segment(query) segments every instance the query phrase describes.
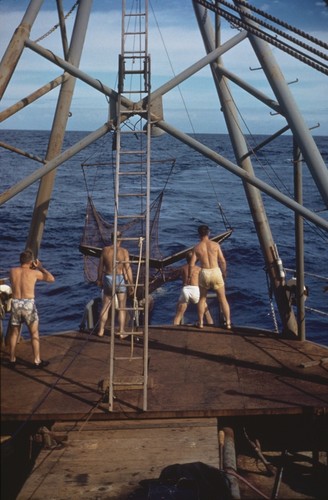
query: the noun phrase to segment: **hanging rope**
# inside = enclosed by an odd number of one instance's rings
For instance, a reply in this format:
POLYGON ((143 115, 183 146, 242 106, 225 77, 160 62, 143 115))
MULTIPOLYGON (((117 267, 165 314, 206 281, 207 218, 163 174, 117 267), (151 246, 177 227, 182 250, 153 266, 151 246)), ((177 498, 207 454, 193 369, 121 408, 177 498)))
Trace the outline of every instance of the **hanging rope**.
POLYGON ((269 300, 271 315, 274 325, 274 329, 275 333, 279 333, 279 331, 278 324, 274 307, 273 296, 273 290, 270 281, 268 273, 266 269, 265 268, 266 274, 267 286, 268 290, 269 300))
MULTIPOLYGON (((228 219, 223 210, 223 208, 219 201, 219 197, 216 190, 215 185, 212 179, 207 165, 205 165, 206 172, 211 186, 216 199, 218 208, 222 218, 222 220, 226 230, 233 228, 228 221, 228 219)), ((176 76, 171 59, 165 43, 164 38, 161 32, 160 27, 155 14, 153 7, 150 3, 155 22, 163 45, 173 76, 174 77, 176 76)), ((196 134, 196 132, 189 112, 183 95, 181 89, 179 85, 176 86, 179 92, 187 117, 189 123, 193 134, 196 134)))
POLYGON ((139 314, 138 307, 139 303, 138 298, 138 288, 139 284, 141 267, 143 251, 143 246, 144 238, 140 237, 139 240, 139 255, 135 280, 135 286, 133 300, 134 308, 134 312, 133 325, 136 324, 137 328, 139 325, 139 314))

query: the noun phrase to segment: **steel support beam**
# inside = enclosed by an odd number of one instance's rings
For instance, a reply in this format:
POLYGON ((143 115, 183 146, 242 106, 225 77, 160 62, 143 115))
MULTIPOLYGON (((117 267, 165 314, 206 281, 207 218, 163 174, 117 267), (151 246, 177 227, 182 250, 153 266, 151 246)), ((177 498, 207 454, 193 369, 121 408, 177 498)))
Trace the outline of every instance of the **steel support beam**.
POLYGON ((69 74, 65 73, 59 76, 53 80, 41 87, 31 94, 17 102, 13 105, 0 112, 0 122, 5 120, 19 111, 25 107, 29 105, 55 88, 60 85, 69 78, 69 74))
POLYGON ((177 75, 172 79, 164 84, 156 90, 152 92, 150 97, 152 101, 156 99, 156 98, 161 97, 168 92, 187 79, 192 76, 212 62, 217 60, 219 56, 223 55, 226 52, 244 40, 247 36, 247 32, 240 32, 239 34, 233 37, 219 47, 215 48, 211 51, 204 57, 177 75))
POLYGON ((0 195, 0 206, 2 205, 31 185, 44 177, 85 148, 109 132, 110 128, 110 125, 106 123, 101 127, 88 135, 80 141, 53 159, 48 161, 45 166, 41 167, 7 190, 0 195))
MULTIPOLYGON (((53 170, 41 179, 36 199, 26 246, 32 250, 35 256, 37 256, 43 234, 50 201, 55 179, 56 170, 53 170)), ((76 81, 75 77, 70 77, 62 84, 59 95, 50 137, 46 159, 47 161, 53 159, 60 153, 66 129, 72 99, 76 81)), ((71 63, 78 67, 80 61, 92 5, 92 0, 85 0, 79 3, 70 45, 68 57, 71 63)))
MULTIPOLYGON (((303 218, 296 213, 295 216, 295 244, 296 266, 296 281, 297 279, 296 292, 297 318, 299 340, 303 341, 306 339, 305 318, 305 309, 304 264, 304 225, 303 218)), ((296 201, 301 204, 303 203, 302 170, 302 157, 301 152, 295 140, 294 139, 293 147, 294 169, 294 196, 296 201)))
POLYGON ((320 227, 326 231, 328 231, 328 221, 318 215, 266 183, 257 177, 251 175, 235 164, 214 151, 187 134, 173 127, 163 120, 156 122, 156 126, 203 155, 242 179, 248 183, 256 187, 279 202, 302 216, 306 219, 320 227))
MULTIPOLYGON (((304 159, 308 167, 326 206, 328 209, 328 170, 312 136, 298 108, 293 96, 283 75, 272 53, 268 44, 253 34, 249 33, 248 37, 255 53, 268 80, 285 117, 301 150, 304 159)), ((257 27, 254 22, 245 17, 244 18, 250 25, 257 27)), ((238 3, 238 7, 246 13, 250 11, 238 3)))
MULTIPOLYGON (((262 252, 267 271, 275 297, 283 327, 284 333, 297 335, 297 323, 290 303, 286 294, 284 277, 281 276, 277 262, 278 258, 276 248, 267 217, 260 191, 250 184, 244 181, 243 183, 245 192, 262 252)), ((213 76, 235 155, 237 162, 243 170, 254 177, 254 170, 249 156, 247 156, 248 150, 246 141, 242 132, 242 128, 239 122, 238 111, 232 97, 227 78, 217 71, 219 65, 223 68, 223 62, 221 59, 212 63, 211 67, 213 76)), ((213 51, 215 43, 220 44, 220 29, 219 19, 217 19, 217 29, 215 35, 209 17, 204 15, 206 9, 195 2, 194 7, 195 13, 207 52, 213 51)))
POLYGON ((22 53, 24 49, 25 42, 29 37, 31 28, 43 3, 43 0, 32 0, 29 5, 19 26, 16 30, 1 61, 0 68, 0 99, 2 98, 5 91, 22 53))

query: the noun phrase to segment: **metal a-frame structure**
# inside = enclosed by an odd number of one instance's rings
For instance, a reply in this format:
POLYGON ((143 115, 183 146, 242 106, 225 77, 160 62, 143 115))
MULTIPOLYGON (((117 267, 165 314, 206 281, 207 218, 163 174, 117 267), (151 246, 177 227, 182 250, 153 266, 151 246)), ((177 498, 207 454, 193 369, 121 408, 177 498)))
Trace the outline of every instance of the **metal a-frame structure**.
MULTIPOLYGON (((44 165, 0 195, 1 205, 34 182, 40 181, 28 238, 26 244, 37 254, 40 247, 57 168, 77 153, 109 132, 117 129, 124 120, 124 116, 146 117, 147 126, 156 126, 235 175, 242 180, 283 326, 283 333, 297 335, 301 339, 306 338, 303 330, 304 298, 300 291, 298 297, 298 316, 297 321, 285 292, 284 276, 281 272, 281 262, 270 229, 261 197, 261 191, 295 212, 299 238, 298 245, 297 275, 299 290, 303 290, 302 220, 306 219, 327 231, 328 225, 327 221, 311 210, 303 206, 301 199, 287 196, 255 176, 251 163, 252 151, 249 151, 238 121, 237 110, 230 96, 229 81, 237 85, 286 119, 286 126, 268 139, 266 143, 288 130, 292 132, 295 142, 295 150, 300 151, 316 184, 325 206, 328 207, 328 176, 327 169, 310 132, 299 111, 291 92, 269 47, 276 43, 275 36, 270 38, 263 30, 251 4, 242 0, 226 1, 213 1, 195 0, 191 1, 203 39, 207 55, 155 90, 147 88, 147 95, 138 100, 129 99, 121 89, 115 90, 79 69, 89 18, 92 12, 92 0, 84 0, 76 3, 74 28, 69 42, 67 38, 64 13, 58 0, 58 24, 61 32, 62 54, 50 52, 41 43, 31 41, 30 34, 35 20, 43 4, 43 0, 32 0, 3 57, 0 68, 0 97, 10 88, 11 78, 24 50, 31 50, 63 71, 59 76, 0 113, 0 120, 4 121, 59 85, 60 91, 51 129, 44 165), (162 108, 162 97, 208 64, 211 69, 218 96, 236 157, 235 163, 212 150, 191 136, 179 130, 165 120, 162 108), (61 150, 77 78, 109 99, 110 105, 108 121, 63 152, 61 150), (249 41, 275 97, 271 98, 250 85, 228 69, 222 62, 228 60, 228 52, 246 39, 249 41), (221 43, 220 24, 223 18, 238 26, 239 32, 224 43, 221 43)), ((308 57, 308 61, 316 70, 328 74, 327 55, 322 51, 327 49, 327 44, 314 40, 320 46, 308 57)), ((5 148, 14 151, 15 145, 1 144, 5 148)), ((304 58, 304 44, 297 51, 304 58)), ((147 68, 144 74, 150 80, 147 68)), ((127 57, 123 49, 123 59, 127 57)), ((27 154, 17 150, 17 154, 27 154)), ((257 150, 264 145, 258 144, 257 150)))

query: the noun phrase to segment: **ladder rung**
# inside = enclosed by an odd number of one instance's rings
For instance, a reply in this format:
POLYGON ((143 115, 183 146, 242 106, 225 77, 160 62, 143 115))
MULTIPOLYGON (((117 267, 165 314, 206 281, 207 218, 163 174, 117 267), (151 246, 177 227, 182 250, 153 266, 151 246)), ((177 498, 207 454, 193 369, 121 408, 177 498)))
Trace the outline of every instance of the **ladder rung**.
POLYGON ((118 383, 114 384, 113 382, 113 387, 115 384, 115 391, 124 390, 140 390, 144 388, 145 383, 134 383, 132 382, 128 384, 122 384, 118 383))
MULTIPOLYGON (((120 153, 122 155, 145 155, 147 151, 145 150, 130 150, 126 149, 128 150, 121 150, 120 153)), ((131 163, 131 162, 122 162, 120 163, 127 164, 131 163)), ((137 164, 137 162, 135 160, 133 163, 137 164)), ((123 132, 123 134, 127 134, 127 132, 123 132)), ((140 163, 139 161, 138 163, 140 163)))
MULTIPOLYGON (((114 386, 119 385, 125 386, 130 385, 139 385, 143 384, 143 381, 137 382, 125 381, 127 382, 113 382, 113 384, 114 386)), ((135 356, 122 356, 115 358, 115 361, 119 361, 129 359, 127 360, 136 361, 142 359, 142 358, 135 356)))
POLYGON ((116 216, 120 219, 144 219, 147 217, 144 215, 136 214, 133 214, 129 215, 122 215, 116 216))
POLYGON ((140 237, 120 237, 120 241, 139 241, 140 237))
POLYGON ((119 172, 119 175, 122 176, 138 176, 136 175, 142 176, 146 175, 146 172, 144 171, 128 171, 124 172, 119 172))
POLYGON ((132 59, 130 60, 137 59, 142 59, 147 57, 146 55, 146 51, 144 50, 140 50, 138 51, 124 51, 123 59, 132 59), (141 54, 140 56, 135 54, 141 54), (132 55, 129 55, 130 54, 132 55))
MULTIPOLYGON (((148 90, 146 89, 141 89, 139 90, 124 90, 120 93, 123 94, 148 94, 148 90)), ((135 114, 141 114, 141 111, 136 111, 135 114)))
MULTIPOLYGON (((135 288, 140 288, 145 287, 145 285, 141 283, 137 284, 129 284, 126 286, 130 287, 135 288)), ((131 259, 129 262, 131 263, 131 259)))
MULTIPOLYGON (((144 332, 142 331, 138 332, 134 331, 132 332, 123 332, 125 333, 121 335, 125 335, 124 336, 128 335, 132 337, 133 336, 134 338, 134 336, 138 337, 142 337, 144 336, 144 332)), ((114 335, 118 338, 119 334, 120 336, 121 334, 117 333, 114 335)))
MULTIPOLYGON (((138 155, 142 156, 146 155, 147 151, 146 149, 141 150, 121 149, 120 154, 121 156, 130 155, 138 155)), ((139 164, 142 157, 137 161, 132 161, 132 163, 137 164, 139 164)), ((128 164, 127 162, 123 164, 128 164)), ((126 134, 124 131, 123 134, 126 134)), ((131 160, 130 163, 131 165, 131 160)))
POLYGON ((144 31, 134 31, 130 32, 126 31, 125 30, 124 35, 144 35, 147 33, 144 31))
MULTIPOLYGON (((139 357, 123 356, 119 356, 121 357, 116 357, 113 359, 118 360, 140 360, 143 358, 139 357)), ((128 381, 124 382, 113 382, 113 385, 117 384, 122 385, 126 385, 131 384, 131 382, 128 381)), ((135 385, 141 384, 144 382, 134 382, 135 385)))
POLYGON ((122 193, 124 194, 120 194, 117 196, 122 197, 145 197, 146 195, 146 193, 122 193))
MULTIPOLYGON (((147 163, 148 162, 144 159, 144 155, 140 155, 140 158, 135 159, 137 160, 132 159, 129 161, 120 161, 120 165, 122 166, 127 165, 134 165, 139 167, 139 166, 147 163)), ((133 151, 129 152, 132 154, 133 154, 133 151)))
POLYGON ((126 18, 133 17, 141 17, 146 15, 146 13, 144 12, 130 12, 128 13, 124 13, 124 17, 128 17, 126 18))
MULTIPOLYGON (((133 114, 141 114, 147 112, 144 110, 140 109, 129 110, 131 109, 127 109, 125 110, 120 110, 120 114, 122 115, 133 114)), ((126 132, 129 133, 136 133, 136 131, 134 130, 130 130, 126 132)), ((139 131, 142 132, 142 130, 139 131)))
MULTIPOLYGON (((120 114, 123 115, 134 115, 138 113, 139 112, 135 109, 127 109, 124 111, 120 111, 120 114)), ((136 133, 135 130, 129 130, 127 131, 134 134, 136 133)))
POLYGON ((124 71, 124 75, 142 74, 146 73, 145 72, 145 71, 142 67, 142 69, 129 70, 125 69, 124 71))
MULTIPOLYGON (((118 307, 116 308, 115 309, 115 310, 120 311, 142 311, 145 309, 142 307, 118 307)), ((129 334, 129 332, 125 332, 128 334, 129 334)))
MULTIPOLYGON (((132 384, 136 385, 141 384, 143 383, 145 379, 144 375, 140 374, 133 377, 125 377, 120 380, 119 379, 113 380, 113 385, 117 384, 124 385, 132 384)), ((123 360, 129 359, 138 360, 142 359, 141 357, 121 356, 123 357, 118 357, 114 359, 125 359, 123 360)))
MULTIPOLYGON (((138 109, 140 110, 135 110, 119 111, 119 114, 123 116, 124 117, 131 115, 136 115, 136 114, 141 116, 143 115, 147 115, 148 111, 149 110, 138 109)), ((139 134, 144 134, 147 132, 146 131, 142 129, 138 130, 133 130, 129 129, 129 130, 121 128, 126 124, 123 121, 121 125, 120 133, 125 135, 130 134, 134 134, 132 135, 139 134)), ((128 93, 130 92, 125 92, 128 93)))

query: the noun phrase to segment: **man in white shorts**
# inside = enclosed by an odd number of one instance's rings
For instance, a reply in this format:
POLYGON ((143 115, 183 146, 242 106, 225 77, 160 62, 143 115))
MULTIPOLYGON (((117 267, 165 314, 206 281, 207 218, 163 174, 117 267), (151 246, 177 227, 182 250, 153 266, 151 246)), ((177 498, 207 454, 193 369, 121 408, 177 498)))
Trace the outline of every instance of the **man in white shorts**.
MULTIPOLYGON (((180 325, 189 303, 198 304, 200 296, 199 283, 199 275, 201 268, 197 266, 193 267, 190 281, 188 281, 189 263, 192 256, 192 252, 188 252, 186 256, 187 263, 181 269, 181 275, 183 283, 183 287, 178 301, 176 314, 174 320, 173 325, 180 325)), ((205 317, 208 325, 213 325, 213 320, 206 304, 205 305, 205 317)))

